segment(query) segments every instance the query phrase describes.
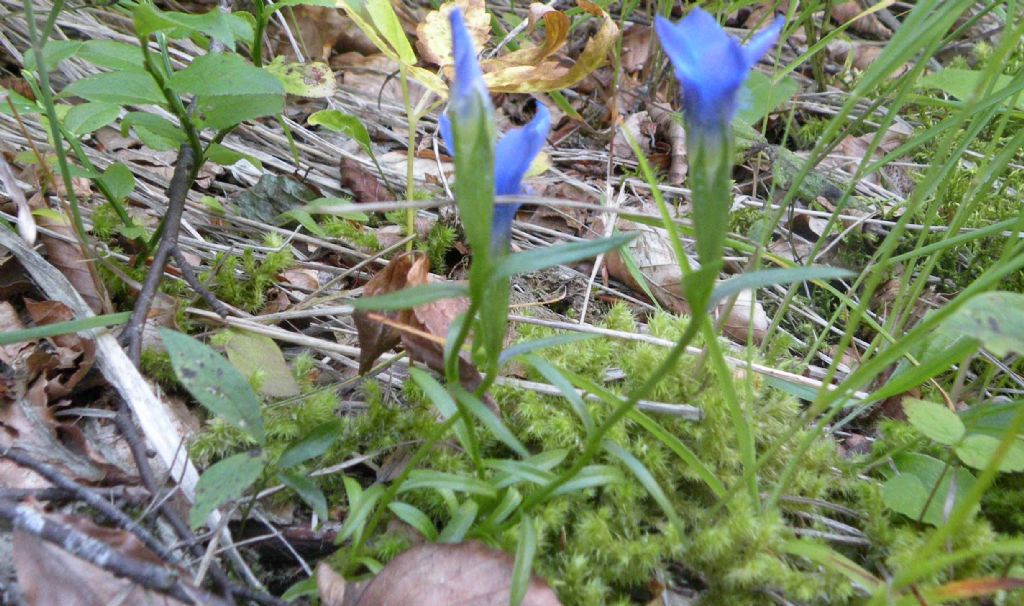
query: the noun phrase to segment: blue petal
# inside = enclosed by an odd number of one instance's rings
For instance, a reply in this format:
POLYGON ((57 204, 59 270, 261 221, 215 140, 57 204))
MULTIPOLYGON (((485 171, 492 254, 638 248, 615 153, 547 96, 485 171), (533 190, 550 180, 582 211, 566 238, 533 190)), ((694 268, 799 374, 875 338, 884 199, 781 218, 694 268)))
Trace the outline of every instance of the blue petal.
MULTIPOLYGON (((522 181, 531 164, 542 148, 550 128, 550 113, 544 105, 537 101, 535 117, 526 126, 510 131, 496 144, 495 189, 496 195, 517 195, 523 193, 522 181)), ((509 238, 512 223, 521 204, 512 202, 495 204, 492 231, 492 245, 501 247, 509 238)))
POLYGON ((472 106, 475 98, 480 98, 486 106, 490 108, 490 98, 488 90, 483 80, 482 72, 478 62, 474 45, 460 10, 456 8, 450 12, 449 18, 452 34, 452 50, 455 68, 455 73, 451 96, 451 109, 460 115, 464 115, 465 111, 472 106))
POLYGON ((785 22, 785 18, 778 16, 769 27, 756 34, 743 49, 749 66, 753 67, 767 54, 776 43, 783 27, 785 22))
POLYGON ((455 151, 455 141, 453 133, 451 121, 446 115, 441 115, 438 121, 439 127, 443 142, 450 156, 454 157, 455 151))
POLYGON ((542 149, 550 128, 550 113, 544 105, 537 101, 535 117, 523 127, 510 131, 497 143, 495 151, 495 195, 515 195, 520 193, 521 183, 533 160, 542 149))

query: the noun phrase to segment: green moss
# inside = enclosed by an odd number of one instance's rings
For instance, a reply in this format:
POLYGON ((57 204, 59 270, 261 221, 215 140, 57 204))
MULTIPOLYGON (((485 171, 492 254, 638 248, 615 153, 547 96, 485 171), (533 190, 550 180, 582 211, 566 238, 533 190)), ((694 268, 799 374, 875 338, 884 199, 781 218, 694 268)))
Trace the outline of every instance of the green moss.
POLYGON ((378 251, 381 247, 374 231, 363 224, 336 216, 327 216, 321 220, 320 227, 329 237, 336 238, 366 250, 374 252, 378 251))
POLYGON ((276 281, 277 275, 291 266, 294 261, 290 248, 286 247, 276 234, 271 234, 266 237, 264 245, 277 250, 267 253, 262 260, 257 258, 252 248, 244 250, 240 256, 236 254, 218 253, 212 265, 213 269, 205 274, 205 280, 208 284, 212 276, 212 290, 221 300, 250 312, 256 312, 264 305, 267 291, 276 281))

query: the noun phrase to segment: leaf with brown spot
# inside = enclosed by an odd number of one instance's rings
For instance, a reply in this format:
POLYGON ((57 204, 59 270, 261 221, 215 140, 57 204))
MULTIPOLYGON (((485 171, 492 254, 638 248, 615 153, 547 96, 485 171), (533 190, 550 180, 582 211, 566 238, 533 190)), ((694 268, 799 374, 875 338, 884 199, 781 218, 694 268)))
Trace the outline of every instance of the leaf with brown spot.
MULTIPOLYGON (((509 602, 514 559, 510 554, 490 548, 478 541, 456 544, 426 544, 415 546, 396 557, 375 577, 364 584, 349 584, 346 593, 355 585, 361 585, 361 594, 352 601, 342 602, 346 606, 383 606, 401 604, 415 604, 419 606, 506 606, 509 602)), ((560 602, 549 586, 539 577, 533 576, 529 584, 521 606, 559 606, 560 602)))

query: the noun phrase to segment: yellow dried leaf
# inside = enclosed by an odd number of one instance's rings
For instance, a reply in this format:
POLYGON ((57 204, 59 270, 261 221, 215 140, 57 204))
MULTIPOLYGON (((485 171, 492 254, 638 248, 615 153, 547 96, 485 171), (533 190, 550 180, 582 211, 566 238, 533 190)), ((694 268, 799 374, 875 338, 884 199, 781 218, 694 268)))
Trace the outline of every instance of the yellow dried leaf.
POLYGON ((533 3, 530 8, 529 15, 529 25, 531 32, 541 20, 545 26, 545 40, 541 45, 522 49, 482 63, 482 69, 486 72, 497 72, 509 67, 522 66, 535 66, 540 64, 564 46, 567 40, 570 26, 570 22, 565 13, 553 9, 541 3, 533 3))
MULTIPOLYGON (((558 62, 542 60, 537 65, 511 65, 485 74, 484 79, 492 92, 534 93, 558 90, 573 86, 589 74, 606 63, 609 54, 618 37, 619 31, 613 19, 598 6, 586 0, 577 0, 578 5, 586 12, 602 19, 602 23, 598 31, 586 44, 576 63, 569 67, 562 66, 558 62)), ((508 55, 496 61, 502 64, 507 64, 508 55)), ((486 73, 490 66, 486 61, 482 66, 486 73)), ((539 48, 543 49, 547 47, 547 42, 539 48)), ((546 22, 548 12, 544 16, 546 22)), ((558 28, 557 23, 552 29, 558 28)))
POLYGON ((483 0, 452 0, 443 4, 436 11, 431 11, 417 27, 417 47, 422 58, 428 62, 444 67, 453 64, 449 14, 453 8, 458 7, 462 12, 469 34, 478 50, 483 48, 490 38, 490 17, 486 11, 483 0))

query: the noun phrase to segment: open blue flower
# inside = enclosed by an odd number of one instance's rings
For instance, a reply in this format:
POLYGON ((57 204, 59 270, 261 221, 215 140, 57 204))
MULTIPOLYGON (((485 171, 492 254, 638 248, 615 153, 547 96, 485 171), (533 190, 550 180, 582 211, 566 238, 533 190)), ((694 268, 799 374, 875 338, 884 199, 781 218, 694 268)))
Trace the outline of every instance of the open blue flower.
MULTIPOLYGON (((447 115, 441 117, 439 122, 442 136, 450 152, 454 155, 455 145, 451 122, 471 119, 480 98, 485 100, 483 107, 493 118, 493 110, 471 38, 459 9, 453 9, 450 14, 455 65, 455 72, 447 115)), ((495 149, 495 192, 497 196, 525 194, 522 182, 532 162, 542 149, 550 128, 550 113, 544 105, 538 102, 534 118, 525 126, 510 131, 497 142, 495 149)), ((502 203, 495 206, 492 231, 492 246, 502 246, 508 242, 512 223, 520 203, 502 203)))
POLYGON ((711 15, 699 8, 695 8, 683 19, 675 24, 659 16, 656 20, 655 28, 663 48, 673 65, 683 92, 684 114, 688 127, 700 136, 720 137, 724 135, 737 109, 739 92, 751 69, 775 44, 785 21, 779 16, 770 26, 753 37, 749 44, 743 46, 723 30, 711 15))

